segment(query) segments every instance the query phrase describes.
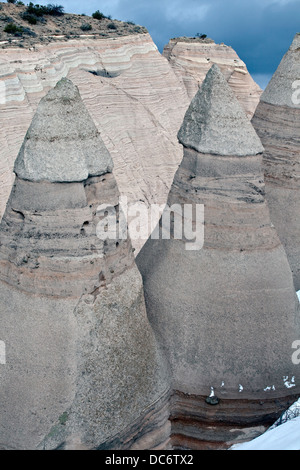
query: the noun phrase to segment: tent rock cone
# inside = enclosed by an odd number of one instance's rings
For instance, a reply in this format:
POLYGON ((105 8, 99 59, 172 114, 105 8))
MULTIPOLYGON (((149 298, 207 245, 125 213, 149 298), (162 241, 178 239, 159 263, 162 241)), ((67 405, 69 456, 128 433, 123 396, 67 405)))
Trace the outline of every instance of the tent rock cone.
POLYGON ((299 216, 300 198, 300 103, 299 96, 300 80, 300 34, 297 33, 290 48, 284 56, 278 68, 264 92, 252 120, 253 125, 261 139, 265 150, 263 160, 266 190, 266 197, 270 210, 270 215, 287 255, 292 270, 296 291, 300 290, 300 220, 299 216))
POLYGON ((277 416, 293 402, 300 391, 300 369, 292 361, 292 343, 300 338, 299 303, 294 289, 291 270, 284 250, 270 219, 268 207, 264 195, 264 180, 262 172, 262 144, 218 67, 214 64, 190 105, 178 135, 184 149, 183 160, 175 176, 168 198, 168 206, 191 204, 204 204, 204 243, 202 249, 194 251, 186 250, 186 240, 149 238, 137 257, 137 264, 142 273, 148 318, 171 365, 173 394, 171 404, 172 443, 175 448, 219 449, 228 447, 234 442, 250 439, 274 422, 277 416))
POLYGON ((113 164, 98 132, 81 99, 78 89, 68 79, 63 79, 42 99, 26 136, 15 165, 16 178, 0 228, 0 338, 6 345, 6 363, 0 365, 0 447, 6 449, 121 449, 166 447, 169 438, 168 403, 169 382, 167 369, 146 316, 141 275, 136 266, 130 240, 104 240, 97 237, 98 205, 105 204, 118 209, 119 193, 112 171, 113 164))

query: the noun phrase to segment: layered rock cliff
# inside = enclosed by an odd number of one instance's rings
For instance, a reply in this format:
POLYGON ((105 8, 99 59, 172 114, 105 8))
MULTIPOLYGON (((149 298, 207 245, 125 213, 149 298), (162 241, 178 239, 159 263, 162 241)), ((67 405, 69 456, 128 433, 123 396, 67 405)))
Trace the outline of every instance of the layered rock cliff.
MULTIPOLYGON (((257 102, 257 88, 243 64, 231 48, 211 44, 211 63, 204 60, 202 49, 194 51, 200 64, 204 61, 206 65, 197 69, 186 89, 187 80, 179 72, 171 59, 169 63, 158 51, 149 34, 128 24, 118 23, 116 30, 107 29, 106 23, 99 31, 93 26, 92 34, 68 35, 71 29, 76 32, 81 21, 95 21, 75 14, 66 21, 52 25, 50 18, 47 24, 38 26, 37 37, 31 37, 24 42, 22 38, 5 39, 0 50, 0 112, 3 117, 0 135, 0 218, 3 213, 14 179, 12 170, 14 161, 39 101, 60 78, 67 76, 79 87, 81 95, 96 125, 101 131, 103 139, 114 161, 115 175, 121 194, 127 196, 129 204, 139 202, 149 208, 151 203, 165 204, 175 172, 181 160, 181 151, 176 135, 192 96, 213 61, 229 64, 226 69, 227 77, 247 109, 252 111, 257 102), (54 27, 59 27, 59 34, 53 35, 54 27)), ((137 253, 145 241, 131 240, 137 253)), ((187 56, 192 45, 182 43, 181 53, 185 46, 187 56)), ((173 49, 178 51, 179 43, 173 49)), ((145 230, 150 232, 145 222, 145 230)))
POLYGON ((257 105, 262 92, 260 88, 254 81, 249 73, 245 64, 238 56, 232 48, 224 44, 215 44, 214 41, 202 40, 199 38, 176 38, 171 40, 164 48, 163 54, 167 59, 178 77, 185 87, 189 96, 190 100, 193 98, 211 66, 217 63, 250 119, 252 117, 257 105))

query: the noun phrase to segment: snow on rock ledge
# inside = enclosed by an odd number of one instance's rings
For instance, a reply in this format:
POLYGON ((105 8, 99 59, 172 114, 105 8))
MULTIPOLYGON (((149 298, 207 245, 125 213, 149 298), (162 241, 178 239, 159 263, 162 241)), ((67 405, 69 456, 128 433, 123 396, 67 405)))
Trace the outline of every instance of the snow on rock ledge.
POLYGON ((294 403, 272 427, 266 432, 252 441, 241 444, 237 444, 231 447, 230 450, 300 450, 300 399, 294 403))
POLYGON ((300 415, 299 417, 289 421, 265 433, 252 441, 247 443, 239 444, 234 445, 230 450, 300 450, 300 415))

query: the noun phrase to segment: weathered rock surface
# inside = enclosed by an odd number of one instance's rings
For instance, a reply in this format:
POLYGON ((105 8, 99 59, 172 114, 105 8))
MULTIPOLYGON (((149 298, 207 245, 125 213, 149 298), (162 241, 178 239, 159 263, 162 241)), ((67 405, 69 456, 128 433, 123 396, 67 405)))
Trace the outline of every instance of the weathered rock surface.
MULTIPOLYGON (((152 203, 165 203, 173 178, 181 159, 181 150, 176 137, 177 132, 189 103, 186 92, 168 63, 158 51, 149 34, 138 34, 115 38, 91 39, 80 39, 34 46, 33 50, 14 48, 0 50, 0 110, 5 119, 1 122, 0 141, 0 215, 2 215, 13 183, 13 165, 40 99, 64 76, 68 76, 79 88, 82 98, 114 161, 114 172, 121 194, 127 196, 129 204, 141 201, 148 207, 152 203)), ((141 241, 132 240, 137 252, 141 246, 141 241)))
POLYGON ((112 161, 82 102, 78 90, 69 80, 63 79, 41 102, 16 162, 16 178, 0 227, 0 325, 1 339, 6 345, 6 361, 0 365, 0 448, 33 449, 155 448, 162 446, 167 449, 170 432, 168 404, 169 388, 168 369, 158 347, 146 315, 141 277, 135 262, 130 240, 105 240, 97 237, 97 227, 100 220, 98 206, 104 204, 118 212, 119 193, 112 171, 112 161), (76 165, 70 159, 68 141, 65 135, 65 127, 75 130, 79 120, 78 116, 85 117, 85 124, 70 148, 73 153, 77 139, 79 154, 76 165), (56 157, 59 150, 61 174, 56 172, 48 158, 56 157), (65 182, 65 175, 72 174, 73 182, 65 182), (95 162, 91 160, 96 152, 98 144, 98 154, 95 162), (80 146, 82 140, 87 146, 80 146))
POLYGON ((202 92, 195 95, 186 113, 184 121, 178 134, 179 141, 187 148, 193 149, 200 153, 226 156, 237 155, 235 156, 256 155, 264 151, 261 143, 257 137, 255 130, 251 127, 245 113, 236 99, 232 90, 228 91, 228 87, 223 86, 224 80, 224 76, 214 67, 209 75, 213 78, 204 82, 202 88, 202 92), (214 86, 210 85, 213 79, 214 86))
POLYGON ((106 148, 100 135, 86 108, 82 104, 78 89, 74 87, 72 82, 62 80, 41 101, 26 136, 14 166, 14 172, 19 178, 33 182, 45 181, 54 182, 72 182, 83 181, 92 176, 98 176, 112 172, 113 164, 110 154, 106 148))
POLYGON ((300 338, 300 322, 299 303, 293 286, 292 275, 285 252, 271 223, 267 204, 264 195, 264 180, 262 172, 262 146, 249 121, 245 118, 240 120, 241 136, 247 136, 242 147, 232 134, 233 122, 239 128, 237 109, 239 105, 219 68, 214 65, 208 73, 206 79, 186 114, 179 136, 184 148, 183 160, 175 176, 168 199, 168 206, 179 205, 185 210, 184 204, 204 204, 204 247, 196 251, 187 250, 186 241, 174 238, 167 240, 149 238, 137 257, 137 264, 143 276, 147 313, 158 339, 172 366, 174 398, 171 410, 173 445, 178 447, 221 448, 234 440, 247 438, 247 434, 260 433, 294 398, 300 388, 299 366, 294 366, 291 359, 292 343, 300 338), (222 103, 213 103, 224 93, 232 104, 224 113, 210 114, 219 105, 222 111, 222 103), (219 152, 207 153, 207 142, 211 135, 219 152), (199 140, 195 149, 190 134, 190 128, 199 140), (204 401, 210 395, 218 404, 213 406, 204 401))
POLYGON ((300 222, 299 218, 300 196, 300 106, 299 94, 300 82, 300 35, 297 33, 290 48, 283 58, 278 68, 263 94, 252 121, 255 128, 263 143, 265 150, 263 159, 266 189, 266 196, 270 210, 271 219, 274 224, 280 239, 286 251, 293 274, 296 291, 300 290, 300 222))
POLYGON ((163 55, 167 58, 176 74, 185 87, 190 100, 194 97, 212 64, 217 64, 223 73, 249 118, 252 117, 260 98, 262 91, 254 81, 249 73, 245 64, 238 56, 232 48, 223 44, 216 44, 212 41, 208 42, 199 40, 194 38, 176 38, 171 40, 164 48, 163 55))

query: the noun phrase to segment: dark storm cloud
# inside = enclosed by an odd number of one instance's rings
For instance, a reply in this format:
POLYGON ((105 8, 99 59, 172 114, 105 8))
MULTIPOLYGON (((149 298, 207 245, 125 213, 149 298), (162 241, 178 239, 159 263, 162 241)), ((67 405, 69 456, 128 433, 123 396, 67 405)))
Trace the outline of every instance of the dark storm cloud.
POLYGON ((94 0, 87 2, 80 0, 68 0, 60 2, 65 7, 65 11, 90 14, 98 9, 107 15, 109 14, 114 18, 126 21, 131 20, 146 27, 160 51, 170 38, 180 36, 193 36, 197 33, 204 33, 216 41, 231 45, 246 64, 250 72, 261 80, 261 83, 269 79, 276 69, 283 55, 288 48, 296 32, 300 31, 299 21, 300 15, 300 0, 151 0, 94 0))
POLYGON ((299 23, 300 15, 300 0, 282 1, 255 0, 249 1, 234 0, 226 1, 222 0, 198 1, 189 0, 177 2, 164 2, 160 1, 148 2, 140 2, 136 10, 130 0, 122 2, 122 14, 126 8, 126 3, 133 19, 147 26, 160 51, 171 37, 183 35, 192 36, 199 32, 206 34, 217 42, 223 42, 233 47, 241 58, 245 62, 251 74, 256 75, 261 83, 272 75, 276 69, 283 55, 289 47, 294 36, 300 29, 299 23))

